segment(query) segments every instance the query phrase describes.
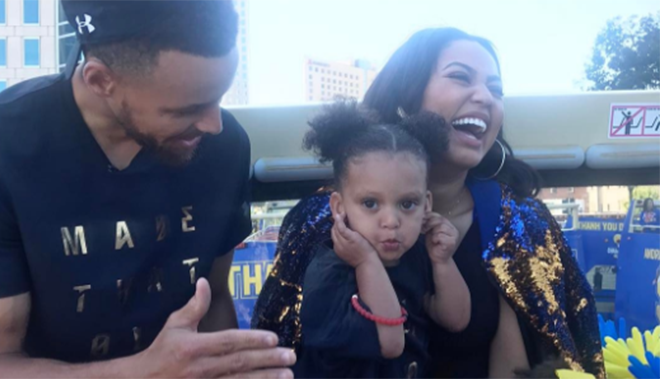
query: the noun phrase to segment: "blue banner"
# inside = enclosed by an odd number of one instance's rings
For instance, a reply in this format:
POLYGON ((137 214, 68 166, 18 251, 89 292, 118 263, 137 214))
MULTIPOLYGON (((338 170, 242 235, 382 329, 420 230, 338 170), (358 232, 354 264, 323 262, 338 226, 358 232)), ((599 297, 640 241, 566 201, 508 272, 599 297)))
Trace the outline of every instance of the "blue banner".
POLYGON ((277 242, 275 241, 254 241, 245 243, 235 249, 234 258, 231 268, 228 282, 238 319, 239 329, 249 329, 253 310, 258 296, 261 291, 263 283, 266 279, 272 268, 277 242))
POLYGON ((658 279, 660 272, 660 235, 653 233, 624 233, 621 243, 618 265, 616 300, 616 318, 624 317, 630 326, 636 326, 643 330, 652 330, 660 321, 659 315, 660 305, 660 290, 658 279))
MULTIPOLYGON (((565 231, 565 235, 575 255, 580 266, 592 287, 597 300, 607 302, 613 302, 615 294, 617 269, 617 260, 622 233, 625 226, 624 215, 608 216, 580 216, 578 229, 565 231)), ((568 218, 565 229, 572 229, 572 218, 568 218)), ((611 304, 608 308, 613 308, 611 304)))

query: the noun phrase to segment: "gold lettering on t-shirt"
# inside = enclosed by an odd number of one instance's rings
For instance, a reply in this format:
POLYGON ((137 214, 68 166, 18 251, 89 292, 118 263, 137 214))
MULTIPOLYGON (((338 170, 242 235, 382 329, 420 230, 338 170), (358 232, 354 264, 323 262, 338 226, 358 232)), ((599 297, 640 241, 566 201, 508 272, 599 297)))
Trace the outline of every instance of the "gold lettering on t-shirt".
POLYGON ((81 313, 84 311, 85 299, 85 294, 84 292, 91 289, 91 285, 80 285, 82 286, 77 286, 72 288, 76 291, 78 291, 79 295, 77 302, 77 313, 81 313))
POLYGON ((102 334, 96 336, 92 341, 91 351, 91 355, 96 358, 102 357, 108 354, 110 345, 110 336, 106 334, 102 334))
POLYGON ((140 344, 141 334, 141 329, 138 327, 134 327, 133 329, 134 347, 134 351, 139 351, 141 348, 140 344))
POLYGON ((72 255, 75 256, 79 255, 82 251, 82 255, 87 255, 88 251, 87 249, 85 235, 83 226, 76 226, 74 229, 74 233, 75 239, 71 237, 71 233, 67 227, 62 227, 61 232, 63 243, 65 255, 68 256, 72 255))
POLYGON ((131 285, 132 287, 133 278, 129 278, 125 280, 121 279, 117 280, 118 299, 120 304, 121 305, 125 305, 127 303, 130 293, 131 285))
POLYGON ((156 222, 157 240, 158 242, 162 241, 167 237, 168 233, 168 221, 167 216, 163 215, 160 215, 156 217, 156 222))
POLYGON ((189 224, 193 219, 191 212, 193 208, 192 206, 185 206, 187 207, 182 207, 182 211, 185 215, 182 219, 182 231, 185 232, 191 232, 195 231, 195 226, 190 226, 189 224))
POLYGON ((162 269, 155 267, 153 268, 152 268, 150 272, 149 281, 148 292, 150 293, 155 291, 157 292, 161 292, 162 290, 162 286, 161 282, 162 276, 162 269))
POLYGON ((183 264, 189 266, 190 268, 189 272, 191 284, 195 284, 196 280, 196 272, 194 264, 198 262, 199 262, 199 258, 191 258, 193 259, 188 259, 183 261, 183 264))
POLYGON ((130 249, 134 248, 134 243, 131 236, 130 231, 127 225, 126 221, 119 221, 116 225, 116 237, 115 250, 121 250, 126 243, 130 249))

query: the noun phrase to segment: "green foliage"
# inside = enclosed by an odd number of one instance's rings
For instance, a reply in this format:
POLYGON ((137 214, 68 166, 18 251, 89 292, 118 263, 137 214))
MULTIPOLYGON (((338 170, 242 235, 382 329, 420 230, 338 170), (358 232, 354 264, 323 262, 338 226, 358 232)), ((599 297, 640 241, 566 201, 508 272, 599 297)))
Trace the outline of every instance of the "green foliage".
POLYGON ((649 198, 656 200, 660 199, 660 187, 656 186, 637 186, 633 191, 633 198, 636 199, 643 200, 649 198))
POLYGON ((593 50, 591 61, 585 67, 585 77, 593 83, 588 90, 644 90, 660 88, 660 12, 642 17, 633 16, 626 20, 619 17, 609 20, 604 28, 597 36, 593 50))

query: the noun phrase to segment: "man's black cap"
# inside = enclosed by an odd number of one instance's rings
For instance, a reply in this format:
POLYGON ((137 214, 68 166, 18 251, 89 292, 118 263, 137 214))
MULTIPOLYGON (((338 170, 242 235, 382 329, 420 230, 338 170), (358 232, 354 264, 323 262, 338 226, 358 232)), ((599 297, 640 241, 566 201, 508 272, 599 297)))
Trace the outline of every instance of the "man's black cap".
POLYGON ((183 12, 195 12, 198 5, 204 2, 189 0, 62 0, 62 6, 68 21, 75 31, 77 37, 81 44, 90 44, 118 42, 131 37, 138 36, 152 28, 159 22, 166 18, 172 17, 183 12))
POLYGON ((147 33, 162 21, 185 13, 208 12, 209 8, 229 0, 73 0, 62 0, 62 7, 69 23, 73 28, 79 42, 78 47, 71 53, 76 56, 68 60, 69 67, 73 61, 73 68, 67 67, 67 74, 74 69, 80 53, 80 45, 91 45, 118 42, 147 33))

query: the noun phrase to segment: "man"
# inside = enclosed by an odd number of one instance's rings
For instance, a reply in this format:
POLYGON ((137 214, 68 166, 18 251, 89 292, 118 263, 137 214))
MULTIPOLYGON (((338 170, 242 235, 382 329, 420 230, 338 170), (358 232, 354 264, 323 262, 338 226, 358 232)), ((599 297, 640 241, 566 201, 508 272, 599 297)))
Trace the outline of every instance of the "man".
POLYGON ((0 377, 173 377, 202 376, 288 377, 296 357, 289 351, 276 348, 276 335, 259 331, 219 331, 237 327, 236 316, 226 282, 235 246, 249 234, 251 226, 248 201, 250 156, 248 136, 232 116, 217 106, 230 85, 238 63, 235 48, 237 18, 230 1, 121 1, 65 0, 62 7, 75 30, 85 55, 84 64, 76 66, 77 53, 65 74, 34 79, 9 88, 0 97, 0 377))
POLYGON ((593 279, 593 288, 594 292, 598 292, 602 290, 603 274, 602 276, 601 270, 600 268, 596 268, 595 273, 593 279))

